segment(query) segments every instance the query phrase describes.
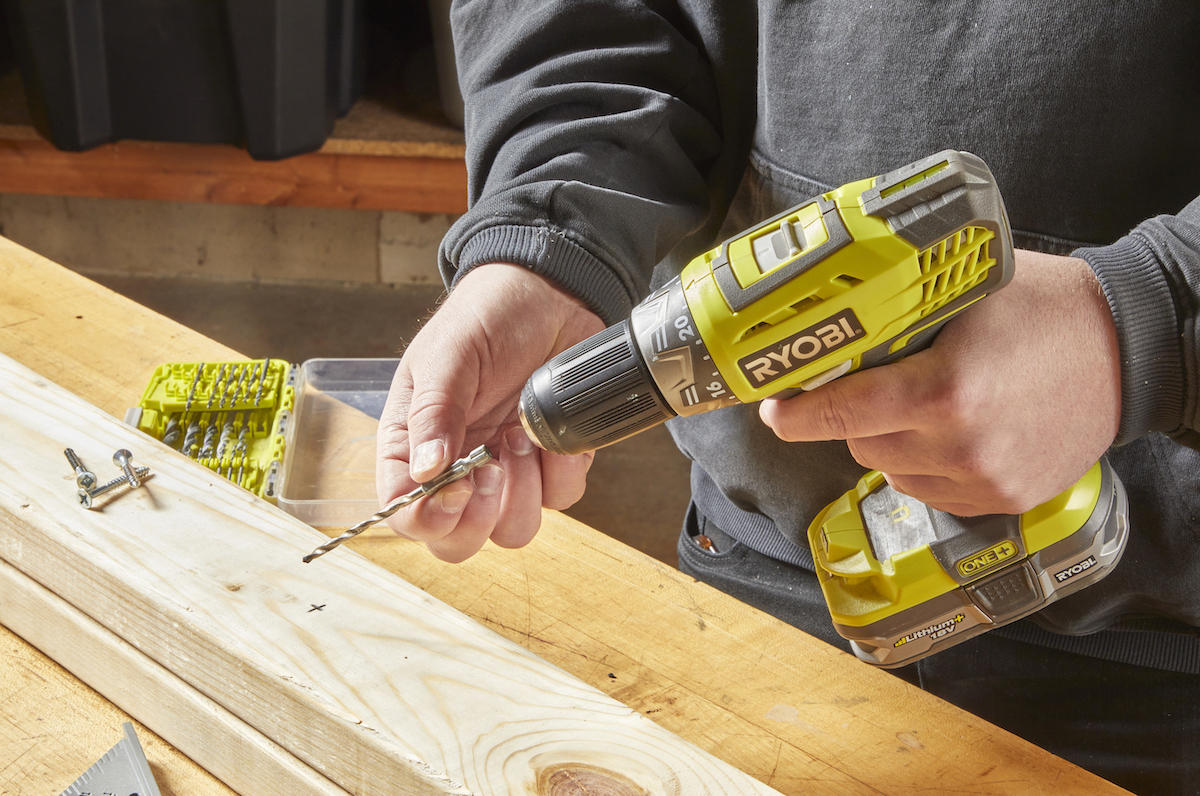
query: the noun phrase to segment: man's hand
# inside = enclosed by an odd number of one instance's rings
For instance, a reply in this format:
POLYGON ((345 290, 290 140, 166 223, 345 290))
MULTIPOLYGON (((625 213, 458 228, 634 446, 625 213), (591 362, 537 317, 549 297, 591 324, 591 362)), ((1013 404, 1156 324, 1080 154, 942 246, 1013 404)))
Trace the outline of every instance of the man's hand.
POLYGON ((845 439, 856 460, 865 467, 883 471, 892 487, 941 510, 964 516, 993 513, 1021 514, 1072 486, 1104 453, 1117 435, 1120 415, 1120 363, 1113 319, 1093 273, 1084 261, 1018 250, 1013 282, 946 324, 931 347, 891 365, 852 374, 791 400, 765 400, 759 416, 780 438, 789 441, 845 439))
POLYGON ((514 265, 490 264, 468 272, 406 350, 395 375, 379 426, 377 448, 377 492, 382 505, 433 477, 472 448, 485 443, 500 460, 478 468, 470 477, 446 486, 436 494, 394 514, 387 522, 400 535, 425 542, 440 559, 456 562, 475 554, 489 538, 505 548, 527 545, 540 525, 540 507, 563 509, 576 502, 582 494, 592 455, 558 456, 535 449, 518 422, 516 410, 521 388, 535 369, 557 353, 603 329, 603 323, 594 313, 541 277, 514 265))

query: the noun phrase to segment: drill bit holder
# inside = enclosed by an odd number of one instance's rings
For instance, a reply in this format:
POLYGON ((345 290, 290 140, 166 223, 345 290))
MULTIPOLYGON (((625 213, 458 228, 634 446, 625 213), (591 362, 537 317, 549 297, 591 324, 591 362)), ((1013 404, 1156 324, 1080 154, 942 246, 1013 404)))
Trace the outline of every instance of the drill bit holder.
POLYGON ((215 363, 166 363, 155 371, 138 406, 129 412, 125 422, 160 440, 226 478, 273 503, 277 498, 283 458, 295 401, 295 367, 282 360, 268 359, 215 363))

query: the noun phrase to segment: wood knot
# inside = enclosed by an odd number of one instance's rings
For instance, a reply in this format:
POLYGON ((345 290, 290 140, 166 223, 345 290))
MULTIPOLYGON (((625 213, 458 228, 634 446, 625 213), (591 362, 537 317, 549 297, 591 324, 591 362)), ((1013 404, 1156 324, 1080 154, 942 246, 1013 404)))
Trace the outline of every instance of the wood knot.
POLYGON ((538 776, 538 796, 648 796, 647 792, 620 775, 597 767, 566 764, 543 769, 538 776))

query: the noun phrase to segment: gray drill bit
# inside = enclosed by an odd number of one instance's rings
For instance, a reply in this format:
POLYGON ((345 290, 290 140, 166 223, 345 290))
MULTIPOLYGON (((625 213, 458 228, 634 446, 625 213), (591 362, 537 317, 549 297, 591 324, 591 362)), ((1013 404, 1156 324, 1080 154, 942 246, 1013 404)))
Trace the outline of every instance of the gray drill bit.
POLYGON ((165 428, 162 440, 165 444, 173 446, 175 441, 180 437, 180 415, 172 415, 165 428))
POLYGON ((265 358, 263 362, 262 373, 259 380, 259 384, 253 402, 256 407, 260 404, 262 393, 269 374, 270 358, 265 358))
MULTIPOLYGON (((218 366, 211 389, 209 397, 205 407, 207 409, 211 408, 214 400, 217 396, 223 378, 227 378, 224 374, 227 366, 222 364, 218 366)), ((230 372, 232 372, 232 365, 229 365, 230 372)))
POLYGON ((214 455, 216 442, 218 437, 219 426, 217 421, 218 417, 213 417, 210 421, 203 438, 197 460, 205 460, 210 458, 214 455))
POLYGON ((243 365, 238 369, 237 381, 235 381, 231 369, 230 376, 225 388, 224 393, 219 404, 221 408, 225 408, 227 404, 236 401, 236 397, 241 385, 245 378, 248 365, 243 365))
POLYGON ((493 456, 486 446, 481 445, 466 456, 454 462, 444 471, 434 478, 393 501, 374 515, 352 527, 339 536, 318 547, 311 553, 303 558, 304 563, 308 563, 333 549, 342 543, 356 536, 370 527, 390 517, 402 507, 412 504, 422 497, 432 494, 449 484, 462 478, 478 467, 492 460, 493 456))
POLYGON ((235 405, 240 402, 248 402, 250 397, 250 392, 255 381, 259 378, 260 364, 255 364, 244 383, 239 382, 238 392, 235 393, 234 400, 235 405))
POLYGON ((241 421, 242 415, 238 413, 233 422, 228 422, 228 417, 225 418, 226 422, 223 424, 219 439, 216 456, 218 463, 218 474, 220 461, 224 459, 234 435, 235 425, 241 421))
POLYGON ((207 363, 200 363, 197 368, 196 373, 185 401, 185 406, 183 412, 186 415, 190 410, 195 393, 207 363))
POLYGON ((181 452, 191 458, 195 458, 192 451, 197 448, 199 444, 200 426, 200 419, 197 417, 191 421, 186 431, 184 441, 181 447, 181 452))

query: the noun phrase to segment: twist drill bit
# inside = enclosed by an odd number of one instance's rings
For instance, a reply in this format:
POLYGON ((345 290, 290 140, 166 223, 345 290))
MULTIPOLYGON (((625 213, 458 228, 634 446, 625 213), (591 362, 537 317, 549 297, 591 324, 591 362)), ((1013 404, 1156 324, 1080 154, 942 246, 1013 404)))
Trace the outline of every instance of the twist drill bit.
POLYGON ((206 367, 206 363, 200 363, 196 369, 196 373, 186 398, 183 413, 185 415, 190 411, 197 387, 201 379, 203 372, 206 367))
MULTIPOLYGON (((211 409, 214 400, 218 396, 219 390, 223 380, 229 378, 225 375, 227 366, 222 364, 218 366, 213 382, 205 409, 211 409)), ((232 372, 232 365, 228 365, 229 372, 232 372)))
POLYGON ((246 377, 246 371, 249 365, 244 365, 239 368, 235 381, 231 371, 230 378, 225 387, 220 403, 220 408, 224 408, 236 401, 236 397, 239 390, 246 377))
POLYGON ((342 543, 356 536, 370 527, 386 519, 403 507, 411 504, 423 497, 434 493, 447 485, 464 477, 478 467, 492 460, 493 456, 487 447, 481 445, 466 456, 456 461, 440 474, 434 478, 393 501, 374 515, 350 528, 341 535, 318 547, 311 553, 303 558, 304 563, 308 563, 333 549, 342 543))
POLYGON ((243 383, 239 383, 238 391, 234 396, 234 401, 235 405, 240 402, 248 402, 250 398, 250 391, 253 387, 254 382, 259 379, 259 375, 261 364, 254 364, 247 379, 243 383))
POLYGON ((247 416, 245 425, 243 424, 238 434, 238 440, 235 446, 234 451, 231 455, 230 466, 230 472, 232 472, 233 462, 232 460, 234 456, 240 457, 239 469, 235 483, 244 486, 243 481, 244 468, 246 463, 248 446, 249 420, 249 416, 247 416))
POLYGON ((175 441, 180 437, 180 424, 179 415, 174 415, 170 417, 164 431, 162 441, 168 445, 173 446, 175 441))
POLYGON ((228 422, 228 417, 226 417, 220 433, 216 456, 218 464, 218 474, 220 461, 224 459, 233 438, 235 431, 235 426, 241 422, 242 415, 239 413, 233 422, 228 422))
POLYGON ((271 361, 270 358, 265 358, 263 362, 262 372, 260 377, 258 387, 253 402, 256 407, 260 405, 262 395, 269 373, 269 369, 271 361))
POLYGON ((197 388, 207 363, 199 363, 196 372, 185 400, 185 405, 181 414, 175 415, 170 418, 164 431, 162 440, 165 444, 173 446, 180 435, 181 420, 190 412, 197 388))
POLYGON ((202 460, 210 459, 215 454, 215 447, 218 436, 219 426, 215 416, 210 422, 204 434, 200 450, 197 459, 202 460))

